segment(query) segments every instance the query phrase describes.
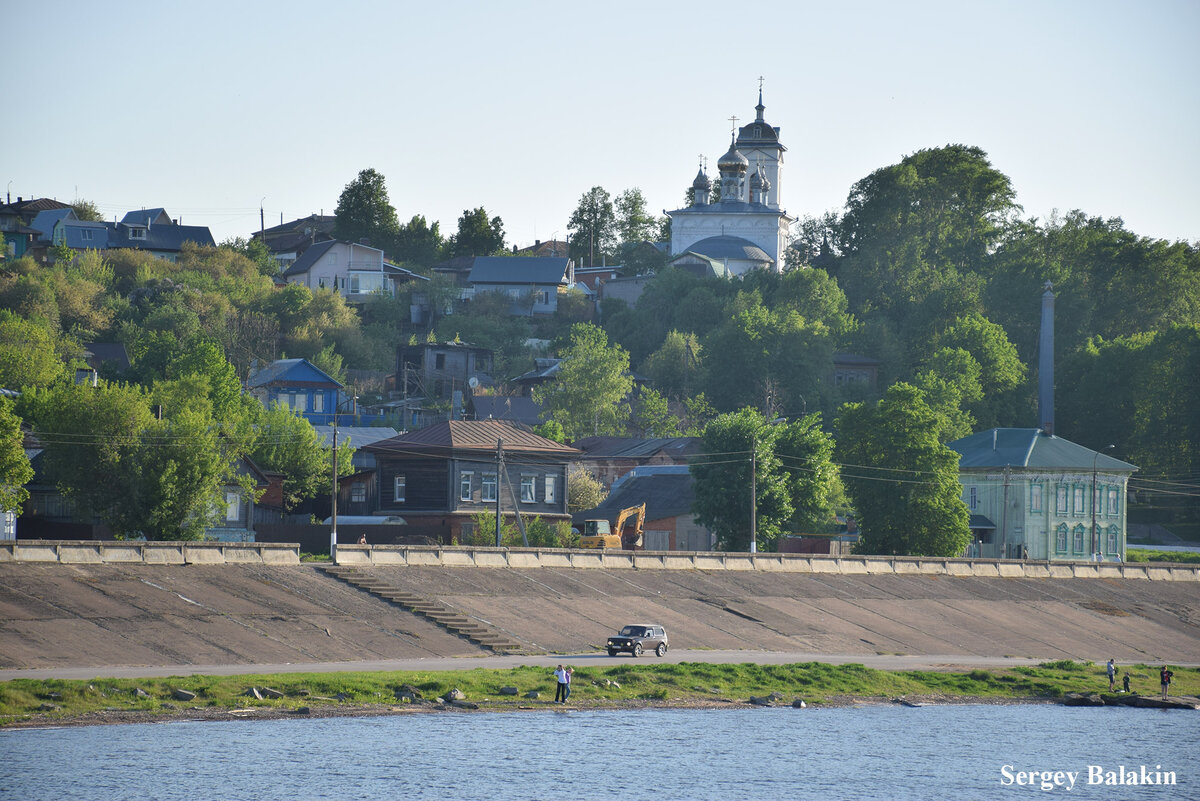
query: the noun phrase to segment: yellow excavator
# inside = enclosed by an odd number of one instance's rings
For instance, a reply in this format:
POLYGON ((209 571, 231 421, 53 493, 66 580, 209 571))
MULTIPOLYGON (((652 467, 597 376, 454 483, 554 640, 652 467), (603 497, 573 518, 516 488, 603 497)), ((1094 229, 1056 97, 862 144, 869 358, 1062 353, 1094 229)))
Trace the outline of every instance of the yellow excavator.
POLYGON ((645 504, 622 509, 617 516, 614 524, 610 525, 610 519, 585 519, 579 545, 580 548, 639 550, 643 549, 643 527, 645 519, 645 504))

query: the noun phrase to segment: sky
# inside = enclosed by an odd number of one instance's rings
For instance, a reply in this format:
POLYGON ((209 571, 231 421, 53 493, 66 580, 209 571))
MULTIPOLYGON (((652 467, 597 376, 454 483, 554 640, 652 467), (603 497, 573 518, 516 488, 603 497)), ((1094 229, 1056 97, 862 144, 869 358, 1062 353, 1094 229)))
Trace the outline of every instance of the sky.
POLYGON ((509 245, 566 237, 567 221, 585 191, 600 185, 614 195, 637 186, 654 212, 680 207, 703 155, 714 166, 729 145, 730 117, 753 120, 761 76, 766 121, 777 127, 787 151, 780 184, 782 205, 796 218, 842 208, 853 183, 917 150, 957 143, 981 147, 1012 182, 1025 215, 1044 219, 1055 210, 1121 218, 1139 236, 1200 242, 1200 3, 1195 0, 974 2, 605 2, 279 2, 117 3, 0 1, 8 91, 4 124, 0 126, 0 177, 9 196, 91 200, 108 219, 139 208, 162 207, 185 224, 209 226, 217 242, 258 230, 261 210, 267 227, 313 213, 332 214, 342 190, 366 167, 380 171, 402 224, 418 213, 452 235, 463 211, 481 206, 502 218, 509 245))

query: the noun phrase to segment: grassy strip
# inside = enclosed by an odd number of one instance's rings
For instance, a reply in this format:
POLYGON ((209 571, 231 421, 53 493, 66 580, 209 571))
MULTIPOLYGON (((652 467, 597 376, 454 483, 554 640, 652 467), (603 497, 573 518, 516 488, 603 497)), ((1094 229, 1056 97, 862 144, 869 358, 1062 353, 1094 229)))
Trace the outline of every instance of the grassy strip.
POLYGON ((1184 564, 1193 564, 1200 563, 1200 553, 1165 551, 1131 546, 1127 547, 1127 561, 1140 563, 1147 562, 1170 562, 1184 564))
MULTIPOLYGON (((0 683, 0 727, 33 718, 50 724, 108 711, 136 711, 169 716, 181 708, 197 707, 224 710, 252 708, 295 709, 302 706, 348 704, 389 707, 397 705, 396 690, 408 683, 430 700, 457 688, 482 707, 512 708, 519 700, 499 694, 502 687, 516 687, 521 695, 536 690, 544 701, 553 698, 554 684, 550 669, 529 666, 510 669, 477 669, 466 671, 251 674, 235 676, 188 676, 145 679, 53 680, 18 679, 0 683), (283 693, 283 698, 261 700, 245 694, 250 687, 268 687, 283 693), (173 694, 178 688, 196 694, 195 700, 180 702, 173 694)), ((687 663, 581 667, 575 671, 573 700, 587 704, 653 702, 682 703, 723 699, 745 700, 775 692, 816 705, 838 697, 891 698, 902 696, 972 697, 1002 699, 1053 699, 1069 692, 1107 692, 1104 665, 1064 660, 1031 667, 961 672, 875 670, 859 664, 839 665, 816 663, 781 665, 687 663)), ((1159 692, 1157 666, 1137 665, 1130 668, 1134 692, 1151 694, 1159 692)), ((1200 669, 1174 668, 1173 695, 1200 695, 1200 669)))

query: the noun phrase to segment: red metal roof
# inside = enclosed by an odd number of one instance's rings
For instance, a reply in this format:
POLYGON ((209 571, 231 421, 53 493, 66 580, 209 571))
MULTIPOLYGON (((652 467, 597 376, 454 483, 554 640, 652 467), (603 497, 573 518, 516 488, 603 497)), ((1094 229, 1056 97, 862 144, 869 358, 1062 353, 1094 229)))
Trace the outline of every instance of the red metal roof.
POLYGON ((519 452, 560 455, 566 457, 578 454, 578 450, 561 444, 498 420, 482 420, 478 421, 447 421, 364 446, 364 450, 388 452, 411 450, 462 450, 495 451, 498 439, 502 441, 505 452, 519 452))

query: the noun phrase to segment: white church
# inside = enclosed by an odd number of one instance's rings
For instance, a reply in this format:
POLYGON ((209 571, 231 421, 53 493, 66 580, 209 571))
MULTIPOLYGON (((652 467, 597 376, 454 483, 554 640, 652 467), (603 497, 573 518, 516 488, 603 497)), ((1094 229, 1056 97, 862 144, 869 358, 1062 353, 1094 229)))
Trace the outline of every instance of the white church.
POLYGON ((740 275, 756 268, 782 272, 785 268, 784 259, 790 225, 794 220, 780 207, 783 155, 786 149, 779 141, 780 129, 766 123, 760 85, 756 119, 738 130, 728 150, 719 160, 719 199, 712 203, 712 184, 702 165, 693 183, 694 199, 690 207, 665 212, 671 219, 671 265, 678 267, 724 275, 740 275))

